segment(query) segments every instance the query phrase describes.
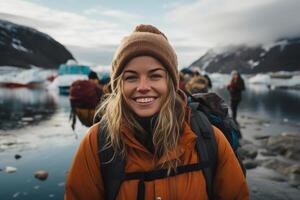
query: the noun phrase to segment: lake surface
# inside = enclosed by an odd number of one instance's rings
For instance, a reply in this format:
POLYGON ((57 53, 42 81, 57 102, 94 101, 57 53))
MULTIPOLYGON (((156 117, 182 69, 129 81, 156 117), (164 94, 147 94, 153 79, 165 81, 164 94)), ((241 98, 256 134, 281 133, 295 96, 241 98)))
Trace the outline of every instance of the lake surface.
MULTIPOLYGON (((70 165, 79 142, 87 129, 77 121, 76 129, 75 133, 70 127, 69 116, 70 108, 67 96, 59 96, 42 89, 37 90, 19 89, 0 89, 0 189, 0 200, 17 199, 29 200, 52 199, 63 199, 66 174, 70 165), (48 180, 42 181, 35 179, 33 175, 37 170, 45 170, 49 172, 48 180), (6 166, 12 166, 17 168, 16 173, 6 173, 4 170, 6 166), (22 157, 17 160, 13 157, 19 153, 22 157)), ((255 118, 258 122, 249 128, 243 130, 243 134, 249 137, 258 134, 263 134, 268 133, 275 134, 279 134, 286 131, 300 134, 300 108, 299 104, 300 100, 300 91, 292 90, 270 90, 264 86, 248 87, 243 95, 243 99, 239 108, 238 121, 249 118, 255 118), (260 132, 253 130, 261 124, 266 128, 260 132)), ((224 89, 214 89, 218 94, 222 95, 227 102, 229 97, 228 92, 224 89)))
POLYGON ((13 129, 22 127, 25 125, 31 124, 45 119, 55 112, 57 106, 52 95, 51 95, 43 89, 31 90, 26 89, 22 88, 17 89, 1 88, 0 91, 0 129, 4 130, 8 129, 13 129))
MULTIPOLYGON (((252 85, 251 87, 246 89, 247 90, 243 93, 243 97, 240 105, 239 106, 239 110, 243 112, 247 112, 252 114, 256 116, 259 116, 263 118, 267 118, 273 121, 280 122, 284 119, 289 121, 289 120, 295 123, 300 122, 300 105, 299 107, 300 99, 300 91, 296 90, 285 90, 281 89, 271 90, 265 86, 261 85, 252 85)), ((229 103, 229 95, 227 91, 223 89, 219 89, 215 91, 222 96, 229 103)))

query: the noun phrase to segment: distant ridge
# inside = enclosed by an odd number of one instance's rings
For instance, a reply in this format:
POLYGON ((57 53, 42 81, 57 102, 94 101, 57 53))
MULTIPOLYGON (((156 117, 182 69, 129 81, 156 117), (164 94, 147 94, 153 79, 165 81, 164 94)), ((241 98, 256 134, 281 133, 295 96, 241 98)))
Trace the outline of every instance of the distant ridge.
POLYGON ((201 57, 189 66, 196 66, 208 72, 230 73, 234 68, 242 73, 252 74, 253 73, 278 72, 276 71, 300 71, 300 36, 299 38, 287 39, 282 39, 277 41, 272 44, 268 45, 263 45, 252 47, 245 45, 234 46, 226 47, 221 51, 219 51, 212 49, 208 51, 201 57))
POLYGON ((61 44, 46 34, 29 27, 20 25, 4 20, 0 20, 0 66, 14 66, 22 68, 30 68, 31 65, 37 66, 42 68, 51 69, 58 68, 59 64, 64 63, 70 59, 74 59, 71 53, 61 44))

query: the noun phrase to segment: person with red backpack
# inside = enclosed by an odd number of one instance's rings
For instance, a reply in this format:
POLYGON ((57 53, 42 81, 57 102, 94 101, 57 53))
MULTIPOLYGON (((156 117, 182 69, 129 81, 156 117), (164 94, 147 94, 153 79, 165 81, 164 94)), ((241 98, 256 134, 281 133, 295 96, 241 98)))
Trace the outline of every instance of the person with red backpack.
POLYGON ((65 200, 114 200, 142 199, 149 200, 201 199, 246 200, 250 198, 247 183, 240 164, 231 145, 225 135, 217 127, 212 125, 206 116, 199 109, 203 107, 201 101, 196 104, 187 105, 187 96, 179 88, 178 66, 176 53, 165 35, 153 25, 138 25, 131 34, 123 39, 113 58, 110 91, 105 98, 96 114, 100 116, 100 121, 92 126, 85 135, 79 146, 67 177, 65 196, 65 200))
POLYGON ((89 80, 78 80, 73 83, 72 84, 70 88, 70 93, 69 98, 71 106, 71 109, 70 118, 72 122, 71 126, 73 130, 75 129, 76 119, 78 117, 81 123, 86 126, 89 127, 93 125, 93 121, 96 107, 100 101, 103 92, 102 91, 102 87, 99 80, 96 72, 92 71, 91 71, 88 76, 89 80))

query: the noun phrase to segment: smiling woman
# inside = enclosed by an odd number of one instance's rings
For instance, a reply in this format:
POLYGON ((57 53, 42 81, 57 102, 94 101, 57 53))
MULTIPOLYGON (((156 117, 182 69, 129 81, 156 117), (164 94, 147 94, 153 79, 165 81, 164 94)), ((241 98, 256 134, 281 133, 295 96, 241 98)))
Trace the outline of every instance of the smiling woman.
POLYGON ((168 93, 167 80, 167 75, 163 66, 159 61, 152 57, 148 56, 141 56, 132 59, 126 66, 123 73, 123 90, 124 100, 131 110, 141 117, 148 117, 158 113, 162 104, 165 100, 168 93), (141 66, 150 66, 148 67, 139 67, 141 66))
POLYGON ((76 154, 67 179, 65 200, 102 199, 145 199, 149 200, 158 199, 249 199, 247 184, 245 178, 237 160, 229 144, 223 134, 217 128, 212 127, 211 137, 215 138, 218 146, 217 153, 217 165, 212 178, 208 179, 206 171, 211 169, 208 161, 207 163, 197 149, 201 137, 191 130, 190 123, 190 110, 184 94, 179 88, 177 57, 166 36, 154 26, 148 25, 138 25, 132 34, 123 39, 114 57, 112 64, 111 87, 110 92, 101 104, 97 114, 101 118, 100 122, 90 128, 84 138, 76 154))

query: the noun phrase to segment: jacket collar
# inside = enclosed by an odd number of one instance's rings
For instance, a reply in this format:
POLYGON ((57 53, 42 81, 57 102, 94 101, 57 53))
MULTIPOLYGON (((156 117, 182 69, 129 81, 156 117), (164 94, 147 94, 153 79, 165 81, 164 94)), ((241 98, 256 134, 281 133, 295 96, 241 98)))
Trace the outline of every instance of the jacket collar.
MULTIPOLYGON (((178 144, 175 149, 171 152, 170 151, 169 160, 177 159, 178 158, 187 150, 195 148, 196 138, 197 138, 196 134, 192 131, 188 123, 189 122, 184 122, 182 135, 181 135, 179 139, 178 144)), ((138 142, 133 133, 128 127, 124 126, 122 127, 121 133, 124 140, 124 143, 130 148, 145 152, 145 153, 152 154, 139 142, 138 142)), ((163 163, 168 159, 166 156, 163 156, 159 159, 158 164, 162 164, 163 163)))

